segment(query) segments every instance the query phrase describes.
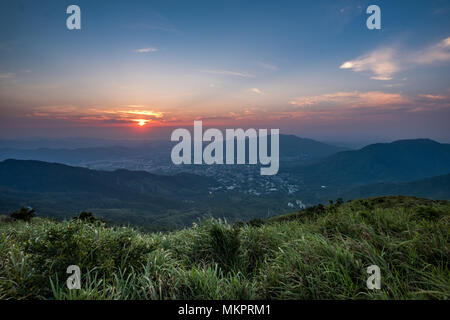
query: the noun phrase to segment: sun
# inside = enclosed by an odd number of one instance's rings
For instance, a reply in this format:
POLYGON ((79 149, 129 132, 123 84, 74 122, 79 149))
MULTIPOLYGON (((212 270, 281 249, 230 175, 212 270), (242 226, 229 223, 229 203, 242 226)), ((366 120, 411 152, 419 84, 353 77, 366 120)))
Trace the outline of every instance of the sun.
POLYGON ((138 125, 142 127, 142 126, 146 125, 147 121, 145 120, 137 120, 138 124, 138 125))

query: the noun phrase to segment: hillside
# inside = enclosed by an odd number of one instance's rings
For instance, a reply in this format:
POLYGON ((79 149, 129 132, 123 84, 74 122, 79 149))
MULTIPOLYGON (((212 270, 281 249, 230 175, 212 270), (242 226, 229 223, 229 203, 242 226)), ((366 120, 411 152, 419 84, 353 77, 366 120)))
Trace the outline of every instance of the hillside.
POLYGON ((184 173, 171 176, 156 175, 145 172, 122 170, 110 171, 99 171, 53 163, 29 160, 6 160, 0 163, 0 212, 11 212, 23 206, 31 206, 36 209, 39 215, 58 218, 66 218, 81 211, 92 211, 110 220, 122 223, 130 223, 144 225, 184 225, 202 214, 197 205, 194 209, 193 201, 208 194, 208 188, 216 185, 215 181, 210 178, 184 173))
POLYGON ((281 160, 290 160, 298 158, 303 159, 307 159, 310 161, 321 159, 329 156, 335 153, 346 150, 345 148, 339 147, 314 140, 306 138, 301 138, 294 135, 284 135, 280 134, 280 154, 281 160))
POLYGON ((96 170, 31 160, 7 160, 0 163, 0 212, 9 213, 23 206, 31 206, 36 209, 39 215, 63 219, 82 211, 89 211, 108 220, 157 227, 163 226, 182 227, 207 216, 231 220, 259 218, 289 212, 300 203, 309 206, 339 198, 351 199, 384 195, 408 195, 439 199, 450 199, 448 179, 432 176, 450 173, 450 146, 425 139, 396 141, 388 144, 373 144, 359 150, 338 152, 316 163, 292 167, 293 164, 306 163, 313 159, 311 155, 324 156, 329 152, 338 151, 331 146, 293 136, 284 136, 280 143, 288 143, 283 148, 285 156, 293 161, 282 162, 279 176, 261 177, 255 168, 214 166, 179 166, 175 175, 154 174, 144 171, 134 171, 121 169, 112 171, 96 170), (309 154, 301 154, 305 150, 314 150, 309 154))
POLYGON ((371 199, 363 199, 341 204, 313 207, 303 211, 266 220, 256 220, 232 225, 219 220, 207 220, 188 229, 174 232, 145 234, 129 228, 108 227, 100 222, 89 223, 78 220, 58 222, 37 218, 28 223, 0 218, 0 299, 278 299, 450 299, 450 279, 448 275, 450 203, 409 197, 382 197, 371 199), (80 266, 82 274, 81 290, 69 291, 66 287, 66 267, 74 264, 80 266), (381 290, 369 290, 366 286, 367 275, 366 268, 374 263, 381 269, 381 290))
POLYGON ((312 165, 289 168, 287 172, 296 175, 308 185, 342 186, 347 187, 354 185, 370 184, 382 182, 403 182, 450 173, 450 145, 440 143, 427 139, 417 139, 415 140, 401 140, 390 143, 383 143, 373 144, 356 151, 346 151, 340 152, 312 165))
POLYGON ((117 170, 113 171, 102 171, 45 162, 28 160, 6 160, 0 163, 0 213, 10 213, 23 206, 32 206, 39 216, 64 219, 83 211, 89 211, 108 220, 119 223, 155 227, 184 227, 205 216, 236 220, 244 216, 248 219, 266 216, 268 211, 284 213, 288 210, 288 200, 278 193, 269 194, 264 197, 253 196, 231 190, 210 194, 210 189, 216 187, 216 180, 212 178, 188 173, 181 173, 174 175, 157 175, 142 171, 117 170))
POLYGON ((170 196, 176 197, 181 195, 205 193, 207 188, 215 185, 215 180, 206 177, 184 173, 171 176, 163 175, 157 175, 142 171, 117 170, 112 172, 94 170, 78 167, 69 166, 61 164, 30 160, 11 160, 0 161, 0 185, 6 188, 28 192, 77 192, 98 193, 118 197, 137 197, 141 195, 170 196))
POLYGON ((450 200, 450 174, 434 177, 422 179, 410 182, 396 183, 383 183, 366 185, 355 188, 341 195, 345 199, 350 199, 370 197, 390 195, 403 195, 423 197, 431 199, 439 199, 450 200))

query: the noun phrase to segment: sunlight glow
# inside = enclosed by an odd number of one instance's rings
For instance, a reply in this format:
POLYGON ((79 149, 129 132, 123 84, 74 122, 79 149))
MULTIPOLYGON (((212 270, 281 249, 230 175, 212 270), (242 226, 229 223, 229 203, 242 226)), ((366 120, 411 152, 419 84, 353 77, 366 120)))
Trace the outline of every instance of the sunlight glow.
POLYGON ((142 127, 142 126, 146 125, 149 120, 139 119, 135 121, 139 122, 138 123, 138 125, 142 127))

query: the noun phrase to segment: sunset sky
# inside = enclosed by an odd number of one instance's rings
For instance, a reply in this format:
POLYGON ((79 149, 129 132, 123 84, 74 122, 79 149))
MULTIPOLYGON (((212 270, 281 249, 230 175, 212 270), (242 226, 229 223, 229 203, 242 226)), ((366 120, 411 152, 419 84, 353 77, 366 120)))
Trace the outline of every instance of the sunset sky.
POLYGON ((37 1, 3 0, 0 5, 0 138, 93 136, 111 138, 150 138, 158 136, 159 128, 192 127, 193 119, 203 119, 205 126, 237 128, 248 127, 280 128, 281 132, 325 140, 393 139, 426 137, 450 143, 450 4, 449 0, 437 1, 197 1, 37 1), (75 3, 81 7, 82 29, 70 31, 66 27, 66 7, 75 3), (366 9, 371 3, 381 6, 382 30, 366 29, 366 9))

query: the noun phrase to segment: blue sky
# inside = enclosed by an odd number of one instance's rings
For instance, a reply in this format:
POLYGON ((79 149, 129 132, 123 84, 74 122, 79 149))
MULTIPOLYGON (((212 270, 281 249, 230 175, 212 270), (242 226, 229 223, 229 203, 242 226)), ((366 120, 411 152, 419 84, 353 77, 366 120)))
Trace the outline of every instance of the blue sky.
POLYGON ((282 132, 322 139, 386 139, 427 137, 450 142, 450 132, 448 128, 450 91, 450 3, 446 1, 101 1, 6 1, 0 3, 0 134, 11 137, 31 135, 73 135, 150 137, 159 127, 174 127, 189 124, 194 119, 202 119, 211 126, 280 128, 282 132), (66 27, 66 8, 73 3, 81 7, 82 30, 69 31, 66 27), (371 4, 377 4, 381 7, 382 30, 367 30, 365 9, 371 4), (144 128, 135 128, 139 120, 146 120, 144 128))

